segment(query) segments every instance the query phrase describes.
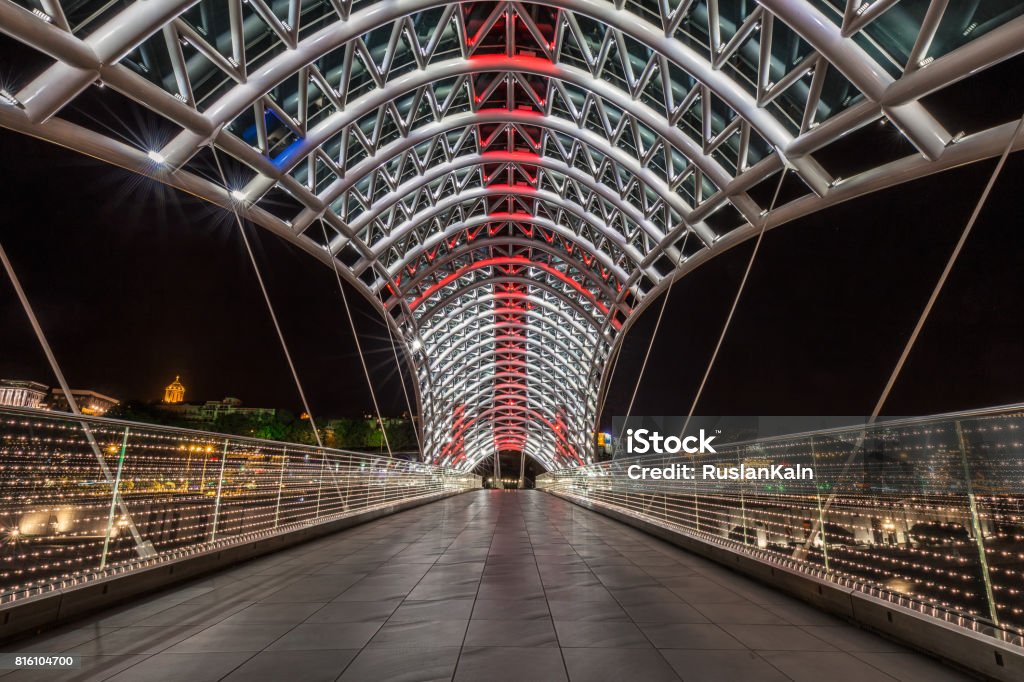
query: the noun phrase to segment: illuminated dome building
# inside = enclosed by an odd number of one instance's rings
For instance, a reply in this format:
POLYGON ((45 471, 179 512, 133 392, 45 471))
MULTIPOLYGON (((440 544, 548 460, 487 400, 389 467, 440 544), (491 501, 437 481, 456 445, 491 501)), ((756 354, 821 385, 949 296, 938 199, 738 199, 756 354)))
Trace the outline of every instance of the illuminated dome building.
POLYGON ((184 402, 185 388, 180 381, 180 376, 176 376, 175 380, 165 388, 165 392, 163 402, 169 404, 175 404, 184 402))

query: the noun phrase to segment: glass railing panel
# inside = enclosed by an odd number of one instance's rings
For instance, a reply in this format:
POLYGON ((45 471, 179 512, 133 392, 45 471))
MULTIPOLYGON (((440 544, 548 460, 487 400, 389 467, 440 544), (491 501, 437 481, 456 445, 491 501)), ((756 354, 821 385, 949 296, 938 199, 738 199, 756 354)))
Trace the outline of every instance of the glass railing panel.
POLYGON ((480 487, 481 478, 403 459, 91 417, 77 417, 55 412, 0 407, 0 603, 211 550, 429 496, 480 487))
POLYGON ((1024 486, 1024 412, 1018 406, 963 414, 883 422, 873 425, 719 445, 715 454, 631 456, 576 469, 551 472, 538 477, 538 487, 661 524, 695 538, 852 587, 969 628, 1019 642, 1024 632, 1024 506, 1020 497, 1024 486), (673 480, 633 480, 628 473, 632 465, 658 468, 690 466, 699 474, 704 466, 757 468, 777 465, 812 468, 814 479, 778 480, 708 480, 699 475, 673 480))

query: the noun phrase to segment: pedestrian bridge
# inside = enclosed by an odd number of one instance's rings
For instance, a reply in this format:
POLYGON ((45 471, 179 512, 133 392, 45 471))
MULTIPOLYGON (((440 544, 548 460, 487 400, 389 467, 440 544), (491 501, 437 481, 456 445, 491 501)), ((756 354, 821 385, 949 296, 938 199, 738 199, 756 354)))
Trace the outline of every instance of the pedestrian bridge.
MULTIPOLYGON (((898 644, 866 632, 710 561, 538 490, 475 490, 287 549, 96 614, 34 639, 17 643, 16 650, 78 653, 84 664, 78 675, 51 679, 171 680, 489 680, 779 680, 953 680, 970 679, 898 644)), ((18 672, 8 679, 28 679, 18 672)))
MULTIPOLYGON (((1024 3, 932 0, 575 0, 454 2, 423 0, 0 0, 0 47, 13 56, 0 75, 0 126, 69 148, 204 200, 228 212, 251 263, 314 436, 320 436, 249 236, 258 225, 327 267, 354 336, 377 419, 382 419, 347 294, 363 296, 384 319, 410 414, 418 419, 418 458, 349 452, 83 417, 10 258, 0 243, 0 259, 74 415, 4 408, 0 413, 0 634, 17 640, 7 650, 82 654, 72 679, 618 679, 937 679, 954 675, 906 646, 991 678, 1024 680, 1024 527, 1021 405, 900 422, 875 422, 1008 156, 1024 147, 1024 119, 996 97, 974 121, 974 77, 1024 52, 1024 3), (997 159, 991 175, 865 427, 732 444, 706 461, 685 453, 649 463, 738 467, 783 462, 810 466, 828 476, 788 483, 632 481, 626 460, 599 461, 595 437, 625 335, 653 301, 665 302, 674 282, 736 245, 752 240, 748 275, 767 231, 844 201, 984 159, 997 159), (477 471, 504 452, 532 458, 545 470, 535 490, 483 491, 477 471)), ((679 358, 707 368, 688 415, 693 416, 718 351, 709 358, 679 358)), ((719 338, 719 348, 748 281, 743 275, 719 338)), ((18 670, 11 680, 53 673, 18 670)))
POLYGON ((723 679, 964 679, 969 672, 1013 680, 1022 661, 1020 572, 1024 564, 1024 538, 1017 481, 1024 466, 1024 406, 892 422, 716 446, 716 453, 619 459, 540 475, 536 490, 482 490, 480 476, 397 458, 33 410, 2 410, 2 537, 0 610, 7 651, 79 654, 82 668, 67 679, 344 679, 507 679, 512 680, 723 679), (816 468, 813 481, 637 480, 626 473, 635 465, 665 467, 763 463, 769 460, 816 468), (921 651, 958 667, 944 668, 921 651))

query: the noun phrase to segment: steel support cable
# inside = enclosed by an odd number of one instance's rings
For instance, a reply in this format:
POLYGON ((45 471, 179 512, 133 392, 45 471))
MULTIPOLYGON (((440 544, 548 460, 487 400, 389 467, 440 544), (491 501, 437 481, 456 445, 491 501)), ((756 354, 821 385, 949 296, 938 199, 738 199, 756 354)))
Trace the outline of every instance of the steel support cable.
MULTIPOLYGON (((680 440, 684 438, 690 421, 695 411, 728 331, 756 259, 766 231, 770 213, 774 209, 789 167, 783 158, 783 166, 774 193, 767 209, 763 214, 759 232, 731 306, 707 366, 679 435, 680 440)), ((694 478, 693 483, 693 499, 695 527, 700 531, 700 517, 697 482, 694 478)), ((696 452, 690 456, 692 462, 696 465, 696 452)))
MULTIPOLYGON (((660 327, 670 294, 677 279, 673 278, 670 281, 662 301, 654 329, 651 335, 628 407, 623 424, 624 427, 628 425, 628 421, 631 415, 641 382, 645 372, 654 343, 660 327)), ((677 269, 680 267, 685 257, 685 250, 687 242, 693 231, 687 230, 680 248, 680 254, 676 264, 677 269)))
MULTIPOLYGON (((1024 127, 1024 116, 1023 114, 989 178, 969 218, 912 331, 865 426, 854 446, 853 451, 841 470, 833 489, 838 488, 838 482, 844 478, 848 469, 853 463, 867 436, 866 428, 874 424, 881 412, 948 278, 1012 150, 1024 127)), ((815 521, 804 545, 794 550, 794 557, 803 557, 821 530, 821 521, 815 521)), ((821 515, 828 511, 838 492, 833 491, 825 501, 822 510, 821 515)))
MULTIPOLYGON (((330 472, 333 484, 342 504, 348 506, 348 499, 341 491, 335 470, 327 466, 327 457, 323 450, 323 443, 299 377, 263 279, 262 274, 252 248, 236 203, 232 202, 232 210, 247 253, 260 287, 265 302, 305 411, 309 417, 309 421, 316 441, 321 451, 321 466, 320 470, 321 484, 325 469, 330 472)), ((224 190, 228 190, 226 178, 215 147, 212 143, 210 146, 224 190)))
POLYGON ((383 440, 390 458, 394 457, 380 410, 375 391, 361 345, 349 304, 336 259, 330 251, 330 242, 325 223, 322 219, 320 220, 325 242, 324 247, 330 259, 350 327, 373 404, 378 425, 381 430, 383 440))
MULTIPOLYGON (((76 416, 82 416, 79 406, 69 387, 64 374, 56 358, 26 294, 1 242, 0 245, 0 258, 30 324, 67 401, 71 412, 76 416)), ((116 490, 115 479, 87 422, 83 420, 79 422, 88 443, 97 461, 102 474, 111 486, 112 496, 125 520, 136 545, 136 550, 141 559, 155 555, 152 544, 142 538, 119 490, 116 490)))
POLYGON ((400 383, 410 419, 413 423, 413 432, 421 458, 424 456, 422 440, 414 419, 415 412, 412 405, 405 379, 405 375, 397 351, 397 346, 390 325, 385 323, 388 332, 390 344, 392 348, 400 383))
MULTIPOLYGON (((275 310, 270 298, 241 217, 238 211, 237 204, 233 198, 231 208, 244 245, 255 274, 267 308, 305 411, 309 417, 309 421, 319 448, 323 448, 323 444, 307 399, 277 317, 275 310)), ((215 145, 211 143, 210 146, 224 190, 229 192, 226 178, 215 145)))
POLYGON ((964 246, 997 179, 1001 172, 1010 153, 1024 126, 1024 116, 1023 114, 1014 132, 1010 138, 975 206, 969 219, 913 329, 895 366, 871 414, 871 422, 875 421, 880 413, 914 346, 964 246))
POLYGON ((718 339, 690 408, 681 433, 680 438, 684 436, 689 423, 695 411, 724 341, 753 267, 765 234, 771 212, 774 208, 778 199, 789 166, 785 161, 771 201, 763 216, 759 232, 738 288, 718 339))
MULTIPOLYGON (((397 345, 390 325, 385 322, 385 326, 388 332, 389 339, 392 349, 402 389, 405 402, 411 419, 413 419, 414 412, 405 379, 403 368, 397 352, 397 345)), ((413 421, 413 430, 421 458, 425 456, 422 441, 419 430, 413 421)), ((388 314, 384 302, 380 288, 377 292, 377 297, 381 304, 385 315, 388 314)), ((414 360, 410 356, 410 361, 414 360)))

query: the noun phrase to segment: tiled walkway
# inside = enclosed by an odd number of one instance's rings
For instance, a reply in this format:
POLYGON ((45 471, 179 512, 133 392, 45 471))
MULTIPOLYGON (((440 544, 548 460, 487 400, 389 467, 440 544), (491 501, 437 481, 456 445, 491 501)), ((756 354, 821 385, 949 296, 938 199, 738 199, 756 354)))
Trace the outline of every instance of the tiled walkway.
POLYGON ((16 671, 3 680, 209 681, 217 680, 309 682, 333 680, 382 682, 424 680, 548 681, 771 680, 850 681, 899 680, 933 682, 962 678, 942 666, 626 526, 541 492, 477 491, 409 511, 256 560, 4 650, 28 652, 75 652, 83 655, 83 669, 70 673, 16 671))

